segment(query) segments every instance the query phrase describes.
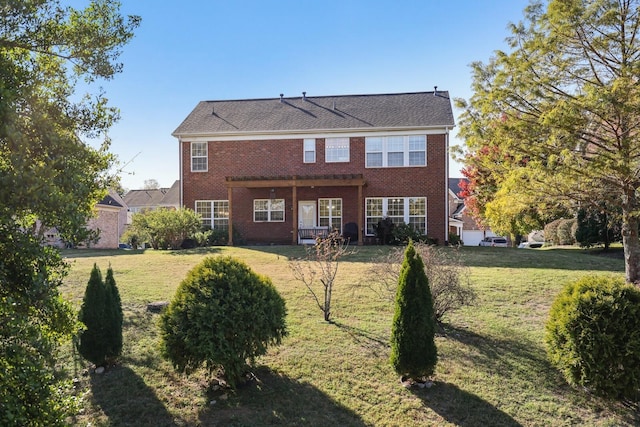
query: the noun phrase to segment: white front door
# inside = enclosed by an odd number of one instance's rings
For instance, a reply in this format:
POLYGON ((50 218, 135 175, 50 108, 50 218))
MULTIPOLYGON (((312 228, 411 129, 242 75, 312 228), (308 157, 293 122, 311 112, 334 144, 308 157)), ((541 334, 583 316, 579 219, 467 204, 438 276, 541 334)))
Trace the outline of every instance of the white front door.
POLYGON ((308 228, 317 226, 316 201, 299 201, 298 206, 298 210, 299 228, 308 228))

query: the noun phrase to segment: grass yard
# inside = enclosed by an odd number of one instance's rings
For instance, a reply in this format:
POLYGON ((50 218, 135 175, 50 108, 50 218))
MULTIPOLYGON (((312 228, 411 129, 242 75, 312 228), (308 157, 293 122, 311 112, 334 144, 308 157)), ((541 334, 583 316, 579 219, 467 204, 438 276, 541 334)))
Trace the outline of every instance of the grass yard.
POLYGON ((74 358, 69 343, 64 367, 70 376, 78 378, 77 393, 83 397, 83 410, 69 422, 74 425, 111 426, 426 426, 609 426, 640 425, 638 406, 605 401, 569 387, 547 361, 543 340, 545 324, 550 304, 566 280, 589 274, 625 274, 622 258, 598 256, 576 249, 529 250, 470 247, 461 249, 464 262, 470 269, 472 284, 478 294, 478 302, 447 317, 444 334, 435 338, 440 356, 432 389, 403 388, 388 362, 390 331, 394 307, 364 287, 354 288, 382 247, 364 247, 342 261, 333 295, 333 323, 328 325, 303 284, 294 280, 286 258, 304 254, 301 247, 222 247, 182 251, 64 251, 72 267, 62 293, 79 306, 94 262, 105 272, 110 263, 113 268, 125 311, 125 342, 121 364, 100 375, 86 373, 87 364, 74 358), (287 303, 289 335, 283 344, 259 359, 254 373, 258 379, 229 394, 208 390, 208 376, 202 371, 187 377, 177 373, 158 355, 157 315, 146 312, 146 303, 171 299, 182 278, 204 256, 231 255, 245 261, 254 271, 269 276, 287 303))

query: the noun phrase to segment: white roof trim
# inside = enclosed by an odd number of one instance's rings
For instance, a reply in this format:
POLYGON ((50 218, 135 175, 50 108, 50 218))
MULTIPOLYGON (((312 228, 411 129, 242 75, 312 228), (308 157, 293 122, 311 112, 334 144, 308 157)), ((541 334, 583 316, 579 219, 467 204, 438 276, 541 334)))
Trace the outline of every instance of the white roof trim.
POLYGON ((309 130, 275 131, 243 132, 213 133, 191 133, 171 134, 181 141, 199 142, 214 141, 235 141, 244 139, 257 140, 288 139, 318 138, 339 137, 362 137, 376 135, 432 135, 446 133, 450 130, 448 126, 430 126, 432 127, 382 128, 375 128, 323 130, 309 130))

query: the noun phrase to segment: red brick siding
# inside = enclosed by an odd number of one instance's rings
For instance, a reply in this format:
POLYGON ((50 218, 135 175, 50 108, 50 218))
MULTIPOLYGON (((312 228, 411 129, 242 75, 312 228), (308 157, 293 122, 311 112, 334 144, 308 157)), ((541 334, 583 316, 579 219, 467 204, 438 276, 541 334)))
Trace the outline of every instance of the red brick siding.
MULTIPOLYGON (((447 220, 445 211, 447 174, 444 168, 446 164, 446 135, 440 134, 427 136, 427 167, 386 168, 365 168, 365 154, 364 137, 350 137, 350 163, 325 163, 324 139, 316 139, 316 163, 303 163, 303 139, 253 141, 249 140, 208 142, 208 172, 191 172, 190 157, 190 142, 182 142, 183 174, 183 204, 193 210, 196 200, 224 200, 228 198, 225 183, 227 176, 295 176, 338 174, 363 174, 367 184, 363 189, 363 197, 402 197, 415 196, 427 198, 427 234, 444 243, 447 220)), ((253 199, 270 197, 270 189, 237 189, 233 190, 233 226, 249 241, 272 243, 290 243, 292 239, 292 208, 292 189, 276 188, 275 198, 285 198, 285 223, 253 223, 253 199)), ((343 224, 357 221, 357 187, 335 187, 331 188, 298 188, 297 200, 315 200, 326 197, 343 198, 343 224)))

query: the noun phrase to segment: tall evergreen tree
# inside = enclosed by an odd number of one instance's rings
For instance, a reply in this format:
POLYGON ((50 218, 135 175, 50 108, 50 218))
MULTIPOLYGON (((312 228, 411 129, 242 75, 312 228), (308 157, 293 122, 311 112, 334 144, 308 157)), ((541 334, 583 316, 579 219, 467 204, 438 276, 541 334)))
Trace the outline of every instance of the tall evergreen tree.
POLYGON ((437 363, 437 349, 435 343, 435 321, 432 297, 422 258, 416 253, 412 240, 407 247, 400 274, 395 303, 395 312, 392 325, 391 346, 391 363, 397 373, 419 381, 433 374, 437 363))
POLYGON ((96 264, 94 264, 85 292, 81 309, 79 313, 79 320, 86 326, 79 336, 78 349, 79 353, 86 359, 99 366, 106 364, 106 322, 107 294, 100 270, 96 264))
POLYGON ((110 345, 107 354, 109 358, 113 358, 117 357, 121 354, 123 345, 123 337, 122 333, 123 321, 123 314, 120 295, 116 283, 114 276, 113 269, 109 266, 105 279, 105 285, 108 299, 109 321, 110 325, 107 331, 107 338, 110 345))
POLYGON ((78 344, 78 350, 84 358, 99 366, 104 366, 121 354, 122 346, 122 326, 123 318, 120 299, 111 267, 107 273, 106 283, 102 279, 100 270, 95 263, 85 292, 82 306, 79 315, 79 319, 87 328, 81 332, 78 344))

